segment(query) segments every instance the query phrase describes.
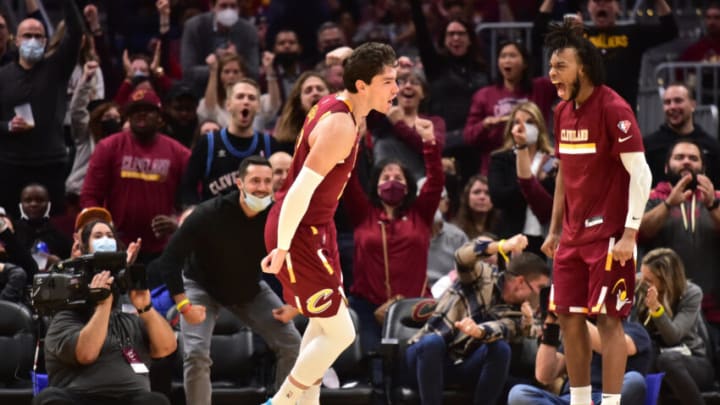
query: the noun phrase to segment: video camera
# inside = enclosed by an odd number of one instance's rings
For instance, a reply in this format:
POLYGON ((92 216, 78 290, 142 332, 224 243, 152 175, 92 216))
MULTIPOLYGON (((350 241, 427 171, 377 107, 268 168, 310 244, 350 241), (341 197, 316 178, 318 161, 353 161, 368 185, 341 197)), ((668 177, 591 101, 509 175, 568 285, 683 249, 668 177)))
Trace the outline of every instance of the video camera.
POLYGON ((114 278, 113 283, 121 294, 131 290, 147 289, 146 275, 144 265, 133 265, 127 270, 126 252, 98 252, 59 262, 48 273, 39 273, 34 276, 31 296, 34 308, 41 314, 53 313, 65 309, 76 309, 95 302, 103 300, 111 294, 110 290, 103 288, 92 288, 88 287, 96 273, 109 270, 114 278))

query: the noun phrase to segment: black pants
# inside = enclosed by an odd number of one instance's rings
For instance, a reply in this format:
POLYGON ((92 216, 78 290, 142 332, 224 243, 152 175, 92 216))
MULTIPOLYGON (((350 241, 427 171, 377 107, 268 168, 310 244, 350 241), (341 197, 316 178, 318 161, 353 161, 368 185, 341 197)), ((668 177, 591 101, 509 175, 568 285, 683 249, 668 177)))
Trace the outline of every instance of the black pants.
MULTIPOLYGON (((677 352, 665 352, 658 355, 655 365, 658 371, 666 373, 663 379, 663 385, 667 386, 676 400, 683 404, 692 405, 701 405, 704 403, 701 395, 701 389, 706 389, 712 386, 714 375, 714 370, 709 360, 705 357, 693 356, 687 356, 677 352)), ((661 403, 675 403, 672 401, 665 401, 664 397, 661 393, 661 403)))
POLYGON ((146 392, 133 394, 120 398, 110 398, 99 396, 83 396, 72 393, 67 390, 55 387, 48 387, 33 399, 33 405, 94 405, 98 404, 109 405, 170 405, 169 400, 162 394, 154 392, 146 392))
POLYGON ((19 218, 19 211, 20 193, 25 186, 31 183, 38 183, 43 185, 47 188, 50 198, 51 204, 51 215, 62 214, 64 211, 64 201, 66 170, 66 164, 63 162, 50 164, 39 166, 29 166, 10 164, 0 162, 0 206, 5 208, 8 215, 12 218, 19 218))

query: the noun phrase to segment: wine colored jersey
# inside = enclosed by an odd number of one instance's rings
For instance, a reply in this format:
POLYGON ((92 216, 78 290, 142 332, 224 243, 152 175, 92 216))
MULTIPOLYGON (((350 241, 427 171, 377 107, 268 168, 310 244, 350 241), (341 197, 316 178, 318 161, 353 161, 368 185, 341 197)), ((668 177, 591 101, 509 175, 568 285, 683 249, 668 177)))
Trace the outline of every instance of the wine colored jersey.
MULTIPOLYGON (((332 222, 338 203, 355 163, 357 155, 357 138, 350 153, 329 172, 314 192, 308 208, 301 222, 302 225, 314 225, 332 222)), ((351 107, 347 102, 336 95, 329 95, 322 98, 308 113, 296 143, 293 159, 287 178, 283 186, 276 194, 276 202, 281 205, 288 190, 300 172, 310 151, 309 137, 319 121, 334 113, 351 113, 351 107)))
POLYGON ((620 235, 624 229, 628 208, 629 175, 620 158, 620 153, 643 152, 642 136, 631 108, 618 94, 607 86, 596 86, 591 96, 577 109, 574 102, 563 101, 555 109, 556 156, 560 158, 562 165, 562 179, 564 187, 564 212, 561 245, 581 245, 600 239, 620 235))

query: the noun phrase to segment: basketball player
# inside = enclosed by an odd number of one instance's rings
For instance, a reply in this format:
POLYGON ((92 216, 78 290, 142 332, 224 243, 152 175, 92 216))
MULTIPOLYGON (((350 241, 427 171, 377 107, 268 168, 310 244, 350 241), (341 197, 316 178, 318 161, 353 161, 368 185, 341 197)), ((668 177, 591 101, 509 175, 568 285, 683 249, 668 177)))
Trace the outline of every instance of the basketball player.
POLYGON ((556 156, 560 158, 550 230, 542 251, 554 260, 553 284, 549 309, 557 314, 564 337, 572 405, 591 405, 590 367, 591 353, 589 334, 585 322, 588 315, 597 316, 597 325, 602 341, 603 405, 619 405, 623 378, 627 357, 621 320, 630 313, 634 292, 636 235, 650 191, 651 174, 644 157, 642 137, 631 108, 615 91, 603 85, 603 63, 599 51, 586 39, 569 25, 557 27, 545 39, 551 52, 550 77, 561 100, 555 111, 556 156))
POLYGON ((398 91, 395 66, 396 56, 391 47, 377 43, 366 43, 357 48, 344 62, 343 79, 346 91, 324 97, 309 111, 297 141, 293 160, 286 181, 276 196, 276 203, 269 213, 265 231, 265 240, 269 253, 261 263, 264 272, 276 274, 282 283, 286 302, 294 305, 300 313, 310 318, 296 363, 281 387, 268 403, 273 405, 306 404, 318 404, 321 378, 343 350, 353 342, 355 334, 342 287, 342 280, 333 215, 356 160, 359 136, 357 128, 371 109, 387 114, 398 91))

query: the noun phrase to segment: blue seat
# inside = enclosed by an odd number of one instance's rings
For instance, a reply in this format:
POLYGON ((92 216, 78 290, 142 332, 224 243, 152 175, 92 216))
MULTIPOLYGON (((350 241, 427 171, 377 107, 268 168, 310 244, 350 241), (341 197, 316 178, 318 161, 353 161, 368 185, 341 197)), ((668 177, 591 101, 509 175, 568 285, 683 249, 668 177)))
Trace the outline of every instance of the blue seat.
POLYGON ((658 400, 663 378, 666 373, 662 372, 660 373, 650 374, 646 375, 645 382, 646 380, 646 395, 644 405, 656 405, 658 400))

